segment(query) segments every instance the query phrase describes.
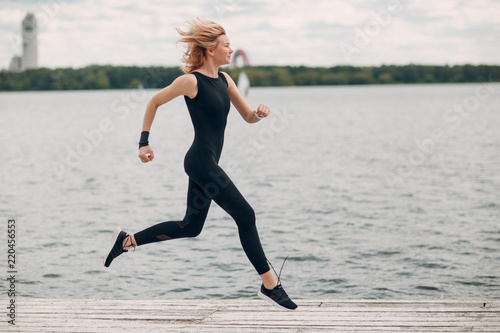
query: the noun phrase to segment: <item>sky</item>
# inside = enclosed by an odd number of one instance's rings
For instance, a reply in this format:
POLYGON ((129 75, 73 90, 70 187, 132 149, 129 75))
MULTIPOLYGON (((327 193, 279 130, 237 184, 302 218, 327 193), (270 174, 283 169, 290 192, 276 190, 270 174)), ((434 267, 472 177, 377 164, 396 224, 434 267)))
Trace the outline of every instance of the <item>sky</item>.
POLYGON ((223 25, 234 49, 244 49, 252 65, 331 66, 343 65, 364 66, 378 66, 384 64, 433 64, 437 65, 474 64, 500 64, 500 0, 476 0, 472 1, 450 0, 348 0, 146 0, 0 0, 0 69, 8 68, 12 56, 21 53, 21 23, 27 12, 35 13, 38 21, 38 50, 40 67, 82 67, 93 64, 152 66, 179 66, 183 45, 175 43, 179 37, 175 28, 183 26, 190 18, 199 17, 213 20, 223 25))

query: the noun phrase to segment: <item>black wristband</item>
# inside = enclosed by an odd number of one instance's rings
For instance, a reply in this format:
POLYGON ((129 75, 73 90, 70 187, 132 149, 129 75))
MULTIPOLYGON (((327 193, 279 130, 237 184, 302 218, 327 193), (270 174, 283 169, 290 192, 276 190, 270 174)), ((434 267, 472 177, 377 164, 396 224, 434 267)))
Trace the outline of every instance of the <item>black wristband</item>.
POLYGON ((150 145, 149 144, 148 137, 149 139, 149 132, 147 131, 142 131, 139 143, 139 148, 146 146, 150 145))

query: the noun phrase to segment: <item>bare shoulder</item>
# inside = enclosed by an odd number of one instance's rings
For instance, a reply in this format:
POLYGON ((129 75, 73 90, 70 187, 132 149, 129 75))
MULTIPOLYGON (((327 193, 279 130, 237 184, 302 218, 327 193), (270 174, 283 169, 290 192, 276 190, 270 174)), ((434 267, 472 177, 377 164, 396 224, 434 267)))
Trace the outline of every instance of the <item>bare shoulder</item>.
POLYGON ((189 98, 193 98, 196 96, 197 92, 197 80, 194 74, 185 74, 176 78, 171 84, 172 88, 179 92, 180 95, 185 95, 191 97, 189 98))
POLYGON ((229 84, 230 82, 234 83, 233 79, 231 77, 228 73, 221 71, 221 72, 225 77, 229 84))
POLYGON ((178 77, 174 80, 172 84, 175 84, 181 86, 188 86, 186 87, 192 86, 196 86, 197 84, 197 80, 195 76, 196 75, 189 73, 191 74, 185 74, 178 77))
POLYGON ((228 83, 228 89, 229 89, 235 84, 233 80, 230 75, 225 72, 221 71, 221 73, 225 76, 226 80, 228 83))

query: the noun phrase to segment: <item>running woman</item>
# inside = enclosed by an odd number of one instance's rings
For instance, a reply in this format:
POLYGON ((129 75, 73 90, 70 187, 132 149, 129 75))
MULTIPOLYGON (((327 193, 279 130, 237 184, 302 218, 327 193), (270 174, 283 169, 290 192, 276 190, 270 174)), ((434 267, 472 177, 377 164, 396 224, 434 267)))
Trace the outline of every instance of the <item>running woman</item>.
POLYGON ((151 243, 179 238, 198 236, 202 230, 212 200, 227 212, 236 222, 241 243, 245 253, 253 266, 262 279, 262 284, 258 294, 262 298, 284 309, 292 310, 298 307, 288 296, 281 284, 280 278, 276 279, 270 268, 262 247, 257 230, 254 211, 225 172, 218 164, 222 150, 228 113, 232 103, 246 122, 255 123, 268 116, 271 112, 267 105, 261 104, 255 111, 251 109, 240 93, 235 83, 228 74, 219 71, 219 67, 230 63, 232 52, 229 40, 222 26, 214 22, 197 18, 188 22, 189 31, 177 30, 182 37, 179 41, 188 44, 182 59, 185 74, 174 80, 171 84, 154 95, 147 105, 139 145, 139 157, 144 164, 154 160, 154 153, 148 141, 151 127, 158 107, 183 94, 195 131, 194 140, 184 159, 184 169, 189 177, 186 214, 182 220, 162 222, 134 234, 128 234, 118 227, 113 234, 104 258, 104 266, 108 267, 115 258, 132 248, 151 243))

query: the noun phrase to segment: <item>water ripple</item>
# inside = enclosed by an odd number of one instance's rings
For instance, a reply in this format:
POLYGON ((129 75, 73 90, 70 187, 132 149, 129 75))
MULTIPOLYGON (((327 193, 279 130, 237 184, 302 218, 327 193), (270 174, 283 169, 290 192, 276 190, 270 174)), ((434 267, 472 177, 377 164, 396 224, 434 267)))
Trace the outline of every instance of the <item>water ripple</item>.
MULTIPOLYGON (((498 152, 500 137, 500 85, 494 83, 495 93, 481 102, 479 110, 463 121, 459 129, 452 131, 442 117, 445 111, 476 91, 476 84, 416 85, 265 88, 252 89, 247 101, 254 106, 264 102, 295 116, 249 160, 245 147, 272 123, 265 121, 250 127, 233 114, 228 119, 227 134, 221 163, 257 214, 259 235, 267 258, 278 267, 285 256, 291 255, 282 272, 282 279, 288 293, 296 298, 393 299, 426 299, 433 297, 452 299, 500 298, 498 264, 500 237, 499 218, 500 158, 498 152), (436 128, 443 128, 448 134, 446 142, 438 143, 419 166, 407 162, 436 128)), ((137 126, 142 120, 141 112, 131 112, 125 122, 110 111, 110 105, 130 91, 26 92, 0 94, 1 113, 0 138, 4 143, 16 136, 16 145, 6 145, 0 159, 4 170, 15 170, 15 176, 0 174, 1 198, 3 216, 19 215, 19 267, 23 297, 84 298, 98 297, 119 299, 220 298, 255 298, 260 283, 241 246, 236 225, 230 216, 213 203, 203 233, 197 238, 168 241, 141 247, 118 258, 110 268, 102 268, 101 256, 116 225, 133 234, 160 221, 181 219, 184 215, 187 178, 181 165, 193 138, 192 126, 183 99, 170 101, 168 117, 158 114, 154 137, 157 156, 154 163, 142 165, 131 147, 135 147, 137 126), (82 157, 77 165, 67 166, 61 175, 55 174, 53 162, 64 165, 69 147, 74 150, 86 140, 82 132, 96 128, 103 117, 110 117, 115 127, 91 153, 82 157)), ((148 100, 144 100, 136 109, 145 109, 148 100)), ((158 90, 145 91, 147 98, 158 90)))

